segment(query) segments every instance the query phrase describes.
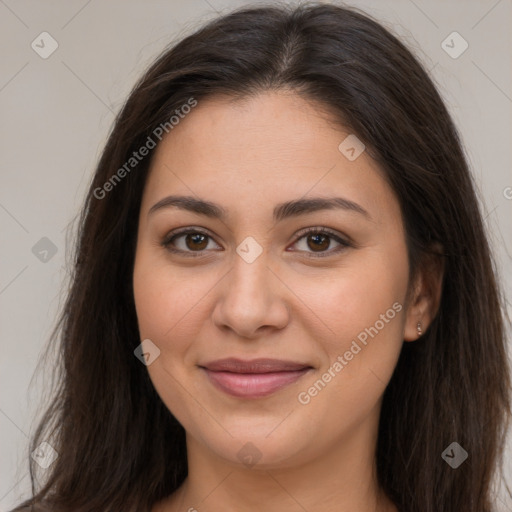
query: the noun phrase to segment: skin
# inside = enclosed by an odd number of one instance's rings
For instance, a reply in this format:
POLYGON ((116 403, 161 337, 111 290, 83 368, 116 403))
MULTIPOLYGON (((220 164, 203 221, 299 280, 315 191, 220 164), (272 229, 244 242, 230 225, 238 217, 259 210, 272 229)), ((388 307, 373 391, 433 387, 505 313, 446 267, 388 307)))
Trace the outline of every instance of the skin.
POLYGON ((350 132, 330 122, 317 106, 290 91, 272 91, 237 102, 220 96, 202 101, 156 147, 141 205, 133 283, 141 340, 150 338, 161 354, 146 368, 160 398, 186 429, 189 474, 183 485, 173 494, 155 505, 153 512, 200 511, 397 511, 379 487, 375 475, 375 454, 382 395, 396 365, 403 342, 418 339, 417 322, 425 332, 436 310, 439 290, 422 274, 411 284, 403 223, 397 198, 366 151, 350 162, 337 148, 350 132), (214 387, 198 364, 226 357, 253 358, 264 357, 300 361, 314 367, 296 382, 262 399, 233 398, 214 387), (395 302, 404 307, 338 372, 308 404, 299 403, 298 394, 308 390, 349 347, 358 334, 374 324, 395 302), (321 210, 274 222, 271 214, 276 204, 301 198, 341 196, 360 205, 369 215, 342 209, 321 210), (228 213, 223 221, 174 207, 162 208, 148 214, 153 205, 170 194, 192 196, 221 205, 228 213), (210 236, 198 242, 184 235, 174 240, 174 247, 200 256, 174 254, 161 244, 170 232, 180 227, 203 228, 210 236), (331 236, 319 246, 298 231, 308 227, 329 228, 354 244, 344 248, 331 236), (235 250, 250 235, 264 251, 249 264, 235 250), (254 466, 245 465, 236 454, 250 441, 262 457, 254 466))

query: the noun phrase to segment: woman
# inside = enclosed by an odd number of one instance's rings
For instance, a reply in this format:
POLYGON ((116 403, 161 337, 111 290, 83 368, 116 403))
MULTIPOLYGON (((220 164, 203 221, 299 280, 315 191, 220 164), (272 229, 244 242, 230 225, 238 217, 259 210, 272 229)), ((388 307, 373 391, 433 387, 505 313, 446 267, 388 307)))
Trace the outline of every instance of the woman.
POLYGON ((213 21, 163 54, 138 83, 118 117, 96 171, 83 210, 72 285, 61 323, 62 374, 54 400, 42 421, 30 448, 49 464, 45 485, 19 507, 56 511, 298 510, 321 511, 487 512, 492 510, 491 484, 498 470, 510 409, 510 383, 498 286, 473 183, 454 125, 430 78, 403 44, 373 20, 357 11, 334 6, 312 5, 242 9, 213 21))

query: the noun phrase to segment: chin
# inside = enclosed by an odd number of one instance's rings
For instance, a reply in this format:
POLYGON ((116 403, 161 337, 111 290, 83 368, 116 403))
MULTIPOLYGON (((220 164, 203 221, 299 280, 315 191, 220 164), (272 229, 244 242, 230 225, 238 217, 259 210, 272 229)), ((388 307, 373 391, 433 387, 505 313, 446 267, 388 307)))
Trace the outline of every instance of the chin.
POLYGON ((224 422, 223 424, 229 434, 225 430, 217 428, 214 432, 210 429, 206 431, 202 429, 198 431, 197 426, 193 428, 195 437, 199 437, 202 444, 206 445, 210 451, 231 464, 256 470, 260 470, 294 467, 315 456, 311 451, 316 451, 318 447, 317 443, 311 443, 311 436, 304 436, 304 422, 294 425, 290 418, 286 418, 286 414, 269 418, 260 418, 255 425, 255 420, 245 420, 237 418, 234 423, 224 422))

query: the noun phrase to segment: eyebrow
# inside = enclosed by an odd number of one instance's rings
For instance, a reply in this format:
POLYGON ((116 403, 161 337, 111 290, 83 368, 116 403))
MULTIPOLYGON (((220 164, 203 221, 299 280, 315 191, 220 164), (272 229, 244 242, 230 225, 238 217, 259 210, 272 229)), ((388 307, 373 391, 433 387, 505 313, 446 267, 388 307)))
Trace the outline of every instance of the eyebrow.
MULTIPOLYGON (((286 202, 276 205, 273 212, 273 217, 275 222, 281 221, 285 219, 322 210, 337 209, 358 213, 371 220, 370 214, 362 207, 358 204, 345 198, 337 197, 318 197, 314 198, 303 198, 286 202)), ((224 208, 217 204, 190 196, 179 196, 171 195, 160 200, 149 209, 148 216, 153 213, 162 209, 174 207, 216 219, 225 220, 227 216, 227 212, 224 208)))

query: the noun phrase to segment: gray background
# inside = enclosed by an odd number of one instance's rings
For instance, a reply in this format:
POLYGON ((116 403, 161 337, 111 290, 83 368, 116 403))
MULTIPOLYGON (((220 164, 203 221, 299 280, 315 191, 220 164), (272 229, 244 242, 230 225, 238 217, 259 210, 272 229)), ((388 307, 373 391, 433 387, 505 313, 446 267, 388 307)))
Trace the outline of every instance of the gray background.
MULTIPOLYGON (((191 32, 203 22, 238 6, 259 3, 221 0, 160 1, 94 0, 29 1, 0 0, 0 49, 2 66, 0 71, 1 147, 0 229, 2 240, 0 256, 0 340, 1 344, 0 381, 0 511, 5 511, 29 495, 27 450, 48 376, 34 372, 65 295, 70 241, 65 234, 77 214, 112 121, 140 73, 168 43, 191 32), (45 30, 58 42, 58 49, 45 60, 30 47, 45 30), (46 236, 56 248, 55 255, 32 249, 47 245, 46 236)), ((508 298, 508 311, 511 315, 512 238, 511 112, 512 108, 511 75, 511 0, 475 0, 429 1, 425 0, 355 1, 346 2, 365 10, 402 38, 430 71, 460 130, 476 181, 480 189, 485 219, 494 245, 502 283, 508 298), (456 30, 470 45, 458 58, 453 58, 441 47, 444 40, 456 30)), ((511 501, 501 492, 497 500, 497 511, 512 510, 511 501)), ((506 455, 507 479, 512 485, 511 442, 506 455)), ((460 41, 454 41, 455 50, 460 49, 460 41)))

